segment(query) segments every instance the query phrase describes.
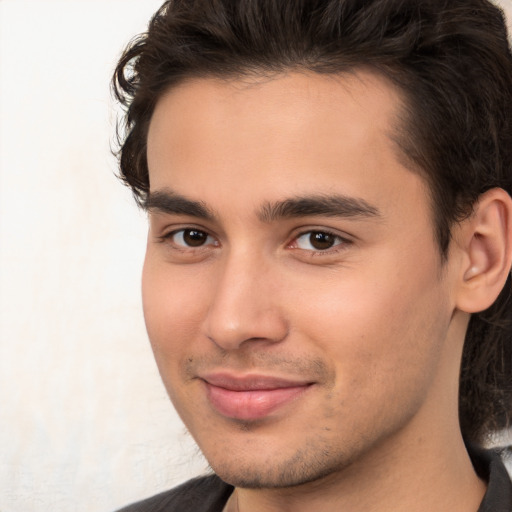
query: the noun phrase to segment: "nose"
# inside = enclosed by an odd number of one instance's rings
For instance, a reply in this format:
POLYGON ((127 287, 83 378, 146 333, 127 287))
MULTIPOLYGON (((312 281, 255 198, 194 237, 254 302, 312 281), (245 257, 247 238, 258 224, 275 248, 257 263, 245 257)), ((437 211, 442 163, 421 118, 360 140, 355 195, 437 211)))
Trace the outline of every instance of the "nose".
POLYGON ((225 350, 235 350, 250 341, 256 341, 274 343, 281 341, 286 337, 288 330, 288 325, 284 315, 283 305, 279 304, 278 281, 276 273, 260 259, 233 255, 224 263, 216 281, 216 286, 206 319, 205 328, 207 337, 217 345, 225 350))

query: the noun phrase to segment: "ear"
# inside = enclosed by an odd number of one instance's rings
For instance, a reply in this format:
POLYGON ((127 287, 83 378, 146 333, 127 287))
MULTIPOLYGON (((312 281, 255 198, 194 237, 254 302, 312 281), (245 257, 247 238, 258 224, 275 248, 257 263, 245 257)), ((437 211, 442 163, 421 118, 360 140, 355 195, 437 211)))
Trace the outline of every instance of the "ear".
POLYGON ((456 301, 457 308, 468 313, 474 313, 482 311, 491 306, 501 291, 511 270, 512 260, 512 199, 508 193, 500 188, 494 188, 482 194, 474 207, 473 214, 458 225, 456 236, 458 249, 462 251, 461 265, 458 283, 458 291, 456 301))

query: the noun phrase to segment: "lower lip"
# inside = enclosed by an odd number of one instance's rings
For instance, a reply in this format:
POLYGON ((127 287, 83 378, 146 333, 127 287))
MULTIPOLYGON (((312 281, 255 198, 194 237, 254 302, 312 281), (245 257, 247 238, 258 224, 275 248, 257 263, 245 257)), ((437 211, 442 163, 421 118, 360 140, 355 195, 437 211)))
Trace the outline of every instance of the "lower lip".
POLYGON ((235 391, 219 387, 206 383, 207 395, 211 404, 221 415, 235 419, 248 421, 262 419, 278 409, 295 400, 309 388, 309 385, 262 390, 235 391))

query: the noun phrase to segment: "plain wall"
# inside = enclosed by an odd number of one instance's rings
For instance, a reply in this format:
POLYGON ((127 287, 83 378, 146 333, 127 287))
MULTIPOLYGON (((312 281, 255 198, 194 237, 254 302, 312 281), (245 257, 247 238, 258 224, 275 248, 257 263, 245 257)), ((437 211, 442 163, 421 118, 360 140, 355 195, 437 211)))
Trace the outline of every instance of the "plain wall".
MULTIPOLYGON (((0 512, 105 512, 172 486, 207 468, 169 402, 159 378, 147 340, 142 317, 139 284, 147 226, 144 215, 137 210, 129 192, 115 179, 116 162, 109 152, 116 124, 108 82, 117 58, 128 39, 143 29, 161 0, 0 0, 0 512)), ((502 0, 503 7, 512 12, 511 0, 502 0)))
POLYGON ((0 506, 0 512, 77 512, 106 511, 164 489, 201 471, 205 467, 171 406, 159 378, 147 340, 141 311, 140 276, 146 233, 146 218, 136 207, 129 191, 115 178, 116 162, 109 152, 115 129, 115 115, 109 89, 110 76, 123 46, 137 33, 142 31, 161 0, 0 0, 0 145, 0 506))

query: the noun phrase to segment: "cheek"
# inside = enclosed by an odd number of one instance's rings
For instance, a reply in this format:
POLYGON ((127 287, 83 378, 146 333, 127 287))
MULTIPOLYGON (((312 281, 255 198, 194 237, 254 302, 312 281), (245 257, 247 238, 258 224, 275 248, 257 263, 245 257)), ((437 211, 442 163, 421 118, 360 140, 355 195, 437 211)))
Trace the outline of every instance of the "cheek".
POLYGON ((393 265, 391 260, 380 259, 382 267, 352 276, 347 272, 332 276, 328 286, 310 286, 302 297, 309 296, 306 302, 303 298, 295 313, 306 335, 336 367, 337 386, 357 394, 401 393, 405 387, 425 389, 434 377, 441 349, 449 324, 449 311, 443 293, 443 288, 437 277, 437 268, 431 264, 419 270, 416 265, 393 265))
POLYGON ((206 307, 206 294, 199 278, 191 280, 188 274, 188 270, 182 271, 158 260, 148 252, 144 264, 142 278, 142 293, 144 316, 148 334, 157 363, 161 370, 162 365, 177 365, 186 356, 185 352, 196 335, 202 310, 206 307))

